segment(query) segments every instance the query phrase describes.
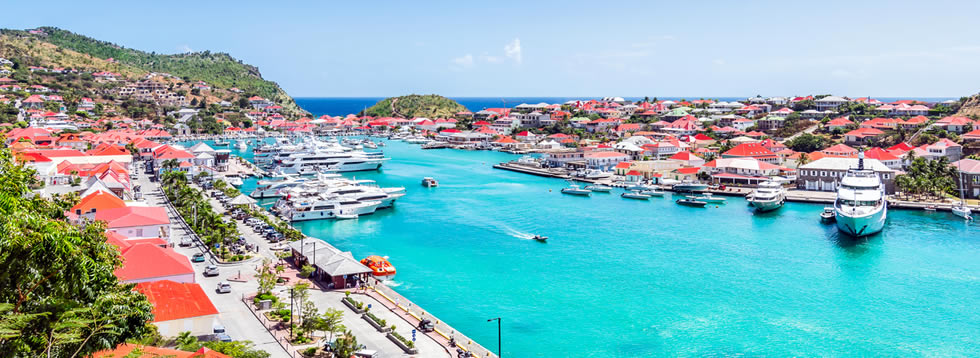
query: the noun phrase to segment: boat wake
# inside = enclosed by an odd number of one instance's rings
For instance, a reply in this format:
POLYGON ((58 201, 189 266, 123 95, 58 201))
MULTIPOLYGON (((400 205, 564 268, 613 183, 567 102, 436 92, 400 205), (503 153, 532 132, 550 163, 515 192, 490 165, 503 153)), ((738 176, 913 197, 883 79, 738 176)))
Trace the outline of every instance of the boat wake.
POLYGON ((395 281, 396 280, 385 280, 381 282, 388 287, 398 287, 403 285, 403 283, 395 281))
POLYGON ((505 232, 509 235, 516 238, 522 239, 526 239, 528 240, 533 239, 534 235, 530 233, 522 232, 519 231, 509 227, 504 227, 505 232))

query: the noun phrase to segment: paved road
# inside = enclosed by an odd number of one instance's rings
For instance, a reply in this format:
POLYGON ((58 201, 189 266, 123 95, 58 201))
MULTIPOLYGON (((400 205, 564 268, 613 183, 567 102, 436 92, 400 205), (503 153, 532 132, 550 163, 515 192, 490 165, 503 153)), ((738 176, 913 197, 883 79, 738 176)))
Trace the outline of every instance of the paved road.
POLYGON ((812 134, 818 127, 819 129, 819 124, 815 124, 807 128, 802 131, 792 135, 789 137, 784 139, 783 141, 784 143, 804 133, 812 134))
MULTIPOLYGON (((285 350, 276 342, 274 338, 260 323, 241 301, 242 295, 257 291, 257 283, 253 281, 244 283, 240 282, 231 282, 232 292, 227 294, 220 294, 216 292, 217 283, 226 279, 241 270, 243 274, 254 274, 254 264, 239 265, 234 267, 222 266, 220 270, 220 275, 216 277, 205 277, 203 273, 204 267, 209 263, 193 263, 196 275, 195 280, 200 284, 219 312, 218 320, 224 325, 228 334, 235 340, 248 340, 253 342, 257 348, 270 353, 272 358, 285 358, 289 357, 285 350)), ((145 175, 141 173, 137 181, 144 193, 144 198, 149 205, 165 206, 165 200, 158 189, 157 183, 151 183, 145 175)), ((181 238, 190 236, 180 223, 175 213, 171 211, 170 216, 171 224, 171 240, 178 244, 181 238)), ((195 247, 178 247, 174 250, 189 257, 198 252, 203 252, 203 248, 195 247)))

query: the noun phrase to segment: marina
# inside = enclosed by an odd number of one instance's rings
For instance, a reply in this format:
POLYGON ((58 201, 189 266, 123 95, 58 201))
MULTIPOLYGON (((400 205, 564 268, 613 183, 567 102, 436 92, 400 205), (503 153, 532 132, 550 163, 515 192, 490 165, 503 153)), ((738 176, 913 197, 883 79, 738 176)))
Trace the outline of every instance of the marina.
MULTIPOLYGON (((386 284, 484 345, 496 339, 496 332, 485 325, 488 313, 509 318, 502 326, 512 353, 576 355, 574 347, 540 346, 539 342, 598 339, 597 355, 608 356, 711 354, 761 347, 770 355, 797 355, 816 350, 846 354, 901 354, 911 348, 889 344, 909 330, 917 331, 913 351, 927 351, 952 330, 970 338, 980 333, 966 321, 938 331, 927 321, 976 316, 967 305, 945 300, 943 310, 926 309, 937 301, 908 299, 899 287, 914 285, 927 296, 955 294, 976 297, 970 281, 956 275, 923 275, 918 271, 964 273, 979 270, 980 243, 970 239, 980 233, 976 225, 957 220, 944 211, 903 210, 890 212, 885 231, 860 241, 840 234, 835 225, 822 223, 818 216, 833 198, 811 197, 812 204, 788 201, 780 210, 757 214, 742 197, 729 191, 729 204, 690 208, 672 203, 683 196, 666 191, 671 200, 632 201, 604 195, 578 199, 559 193, 567 181, 496 169, 493 164, 515 160, 517 156, 501 152, 452 150, 428 151, 402 141, 386 141, 385 155, 393 158, 378 171, 344 173, 344 178, 375 180, 379 186, 408 188, 395 207, 353 220, 296 222, 294 226, 357 256, 384 255, 398 265, 398 276, 386 284), (616 276, 625 265, 649 273, 631 277, 625 287, 642 287, 638 294, 618 295, 625 281, 617 279, 582 282, 583 275, 616 276), (586 312, 611 300, 625 300, 624 307, 605 309, 600 327, 590 315, 574 316, 572 312, 586 312), (799 324, 840 332, 837 340, 824 340, 822 331, 800 331, 799 324), (418 181, 427 175, 440 180, 439 190, 425 190, 418 181), (552 237, 546 245, 526 246, 542 234, 552 237), (928 314, 926 320, 908 318, 909 310, 928 314), (508 281, 494 280, 501 272, 513 273, 508 281), (868 324, 890 328, 866 332, 868 324), (536 292, 534 302, 527 302, 525 292, 536 292), (878 299, 895 303, 888 306, 873 305, 878 299), (760 337, 778 337, 778 344, 760 337), (635 257, 656 258, 637 263, 635 257), (806 345, 788 343, 802 338, 806 345), (866 312, 875 312, 869 323, 866 312), (915 268, 907 266, 914 256, 915 268)), ((956 352, 972 352, 974 342, 967 340, 957 344, 956 352)), ((251 192, 258 180, 247 177, 242 191, 251 192)), ((271 205, 275 199, 262 199, 260 203, 271 205)))

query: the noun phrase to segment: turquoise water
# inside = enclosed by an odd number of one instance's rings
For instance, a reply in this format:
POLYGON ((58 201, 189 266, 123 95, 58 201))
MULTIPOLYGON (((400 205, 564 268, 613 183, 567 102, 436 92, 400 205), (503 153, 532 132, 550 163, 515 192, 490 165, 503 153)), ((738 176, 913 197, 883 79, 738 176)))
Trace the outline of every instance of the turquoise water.
MULTIPOLYGON (((980 225, 964 223, 947 213, 892 211, 884 233, 860 242, 839 237, 834 226, 821 224, 817 217, 823 206, 791 203, 775 213, 754 216, 742 199, 729 198, 727 204, 704 209, 677 206, 670 198, 637 201, 618 198, 618 193, 576 197, 559 194, 566 182, 493 169, 491 165, 514 157, 503 153, 419 149, 414 145, 391 141, 385 150, 392 159, 378 172, 346 173, 350 176, 375 179, 384 186, 406 186, 408 194, 391 209, 353 221, 316 221, 298 225, 306 234, 323 239, 359 258, 371 254, 388 255, 398 270, 396 290, 492 350, 496 350, 497 326, 486 319, 502 316, 504 355, 525 357, 558 356, 622 357, 651 356, 801 356, 822 355, 837 356, 980 355, 980 225), (423 176, 437 177, 440 187, 427 190, 419 185, 423 176), (526 238, 532 233, 552 237, 546 245, 526 238)), ((255 186, 251 179, 243 190, 255 186)))

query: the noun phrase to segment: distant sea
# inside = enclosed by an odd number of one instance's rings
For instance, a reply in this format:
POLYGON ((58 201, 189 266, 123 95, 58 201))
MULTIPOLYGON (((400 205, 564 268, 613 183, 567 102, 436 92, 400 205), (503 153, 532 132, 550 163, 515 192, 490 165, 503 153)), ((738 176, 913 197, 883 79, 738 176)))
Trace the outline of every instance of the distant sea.
MULTIPOLYGON (((301 97, 295 99, 299 106, 317 116, 325 115, 336 116, 343 116, 349 114, 356 114, 386 97, 301 97)), ((522 103, 534 104, 543 102, 551 104, 562 103, 572 100, 584 100, 597 99, 597 97, 449 97, 474 112, 487 108, 513 107, 522 103)), ((937 102, 957 98, 923 97, 872 97, 884 102, 890 102, 898 100, 913 99, 925 102, 937 102)), ((747 99, 748 95, 743 97, 704 97, 728 102, 747 99)), ((658 99, 665 100, 698 99, 702 97, 658 97, 658 99)), ((643 99, 643 97, 623 97, 627 100, 634 101, 643 99)))

